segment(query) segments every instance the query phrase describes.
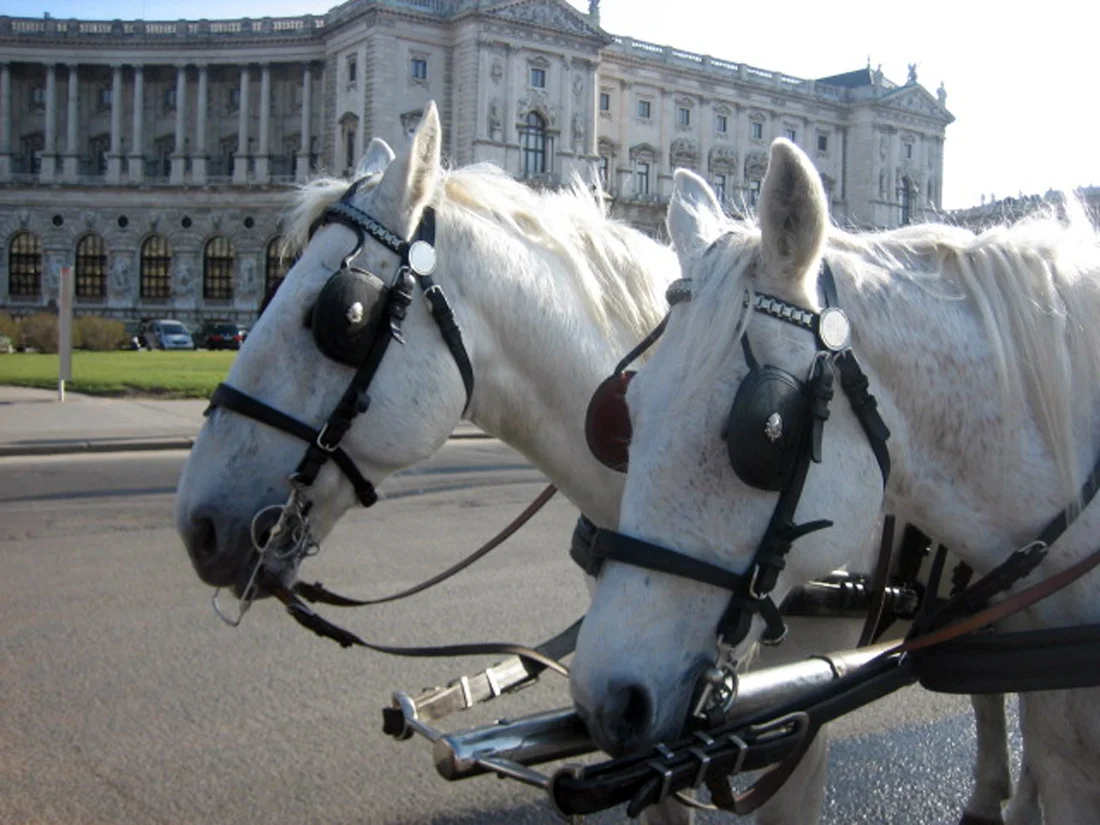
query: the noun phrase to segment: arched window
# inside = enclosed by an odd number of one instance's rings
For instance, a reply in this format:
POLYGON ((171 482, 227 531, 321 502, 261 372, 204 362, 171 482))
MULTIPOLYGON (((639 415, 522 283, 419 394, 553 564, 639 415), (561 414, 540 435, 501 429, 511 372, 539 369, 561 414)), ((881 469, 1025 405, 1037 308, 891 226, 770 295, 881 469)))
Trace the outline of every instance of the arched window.
POLYGON ((214 236, 205 244, 203 263, 203 298, 208 299, 233 299, 233 276, 235 261, 235 250, 230 240, 224 236, 214 236))
POLYGON ((297 260, 297 256, 291 258, 284 247, 284 237, 276 236, 267 245, 265 272, 265 294, 274 292, 297 260))
POLYGON ((144 299, 168 299, 171 294, 171 251, 166 238, 161 235, 152 235, 145 240, 141 247, 140 268, 140 296, 144 299))
POLYGON ((13 298, 36 298, 40 296, 43 257, 41 240, 30 232, 23 231, 16 234, 10 242, 8 263, 9 281, 9 296, 13 298))
POLYGON ((89 233, 80 238, 76 247, 75 270, 75 297, 98 299, 105 297, 106 291, 107 257, 104 241, 100 235, 89 233))
POLYGON ((899 198, 901 210, 901 225, 908 225, 911 221, 911 185, 909 179, 906 177, 901 180, 899 188, 899 198))
POLYGON ((547 140, 545 120, 536 112, 532 111, 526 116, 525 125, 521 130, 521 141, 523 153, 523 177, 532 177, 544 174, 547 170, 547 140))

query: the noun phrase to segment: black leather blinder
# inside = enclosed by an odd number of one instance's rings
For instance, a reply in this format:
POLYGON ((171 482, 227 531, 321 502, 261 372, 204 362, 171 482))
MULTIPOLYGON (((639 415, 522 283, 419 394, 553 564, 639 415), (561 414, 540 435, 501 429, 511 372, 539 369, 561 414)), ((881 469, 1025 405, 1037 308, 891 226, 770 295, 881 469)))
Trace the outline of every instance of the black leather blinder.
POLYGON ((805 383, 789 373, 777 367, 766 365, 753 368, 738 388, 723 435, 726 441, 729 460, 734 471, 743 482, 755 488, 768 491, 780 491, 785 488, 796 464, 808 415, 808 396, 805 383))
POLYGON ((310 325, 315 342, 320 350, 329 358, 352 367, 358 367, 365 359, 375 339, 375 329, 385 309, 388 286, 377 277, 362 270, 344 267, 331 276, 320 292, 309 317, 310 325))

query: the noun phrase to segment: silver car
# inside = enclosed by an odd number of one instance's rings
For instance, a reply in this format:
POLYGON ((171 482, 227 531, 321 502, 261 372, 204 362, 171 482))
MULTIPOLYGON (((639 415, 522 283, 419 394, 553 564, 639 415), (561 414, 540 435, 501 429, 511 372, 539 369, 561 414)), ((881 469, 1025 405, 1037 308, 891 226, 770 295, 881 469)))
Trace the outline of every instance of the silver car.
POLYGON ((195 344, 191 335, 187 329, 180 321, 168 319, 150 321, 144 335, 146 346, 151 349, 173 350, 178 349, 195 350, 195 344))

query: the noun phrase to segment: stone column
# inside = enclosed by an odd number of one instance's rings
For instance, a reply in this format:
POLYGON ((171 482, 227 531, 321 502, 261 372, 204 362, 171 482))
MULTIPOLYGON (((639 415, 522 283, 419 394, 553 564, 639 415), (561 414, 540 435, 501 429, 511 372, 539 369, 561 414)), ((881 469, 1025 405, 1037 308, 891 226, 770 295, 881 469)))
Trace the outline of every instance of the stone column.
POLYGON ((310 172, 309 164, 311 139, 312 71, 312 66, 308 62, 303 65, 303 82, 300 140, 300 149, 296 158, 295 179, 299 182, 304 182, 308 179, 310 172))
POLYGON ((110 135, 110 146, 107 158, 106 183, 117 185, 121 182, 122 164, 121 146, 122 90, 122 64, 112 64, 112 77, 110 135))
POLYGON ((248 179, 248 162, 249 148, 248 143, 249 121, 249 68, 247 64, 241 67, 241 72, 239 98, 239 115, 238 148, 234 158, 233 183, 245 183, 248 179))
POLYGON ((79 81, 78 68, 77 64, 68 64, 68 86, 66 132, 66 146, 64 156, 63 178, 68 181, 76 181, 78 177, 78 161, 79 157, 78 138, 78 87, 79 81))
POLYGON ((259 182, 265 183, 270 181, 269 148, 271 100, 270 71, 270 64, 261 64, 260 116, 258 152, 255 163, 255 179, 259 182))
POLYGON ((2 63, 0 67, 0 181, 10 180, 12 173, 11 137, 12 123, 12 107, 11 84, 10 63, 2 63))
POLYGON ((207 183, 208 168, 207 139, 208 81, 208 66, 201 63, 198 67, 198 78, 196 108, 196 130, 192 156, 192 182, 199 185, 207 183))
POLYGON ((170 178, 169 182, 173 184, 180 184, 184 181, 186 165, 187 148, 185 123, 186 119, 186 64, 177 64, 176 99, 176 113, 174 143, 174 150, 171 156, 170 178))
POLYGON ((52 182, 56 176, 56 64, 48 64, 47 73, 44 112, 45 125, 44 146, 41 158, 40 180, 44 182, 52 182))
POLYGON ((144 139, 143 134, 144 100, 143 66, 139 64, 134 66, 132 141, 128 158, 128 178, 130 182, 142 182, 144 175, 144 139))
MULTIPOLYGON (((713 185, 713 175, 710 168, 710 153, 713 142, 715 123, 715 118, 710 99, 704 96, 700 96, 698 102, 698 114, 694 129, 698 130, 699 140, 698 146, 699 160, 699 173, 706 180, 713 185)), ((727 192, 729 187, 728 174, 727 176, 727 192)))

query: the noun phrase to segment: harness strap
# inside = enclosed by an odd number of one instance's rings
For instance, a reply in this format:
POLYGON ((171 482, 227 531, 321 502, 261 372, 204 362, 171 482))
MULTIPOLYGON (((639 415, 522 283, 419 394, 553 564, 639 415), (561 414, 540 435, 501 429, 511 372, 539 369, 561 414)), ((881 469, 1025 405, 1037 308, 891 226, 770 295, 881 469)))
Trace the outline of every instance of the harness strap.
POLYGON ((421 658, 428 657, 511 654, 536 663, 563 675, 568 675, 568 669, 559 662, 537 650, 513 643, 483 643, 437 646, 421 646, 403 647, 383 645, 370 642, 350 631, 328 621, 315 612, 289 589, 275 579, 264 582, 275 597, 286 606, 288 613, 301 625, 323 637, 334 640, 343 647, 360 646, 372 651, 390 655, 421 658))
POLYGON ((887 586, 892 550, 895 520, 893 514, 884 517, 882 532, 871 592, 871 603, 856 647, 863 647, 870 644, 876 638, 879 626, 883 624, 887 586))
MULTIPOLYGON (((204 415, 208 416, 216 407, 223 407, 288 433, 313 445, 319 440, 322 432, 225 383, 220 383, 214 391, 204 415)), ((372 483, 362 476, 352 459, 342 448, 336 447, 328 454, 353 485, 358 499, 365 506, 371 506, 377 499, 377 494, 372 483)))
POLYGON ((530 504, 499 533, 462 560, 417 585, 384 597, 363 600, 346 597, 328 590, 319 581, 312 584, 300 581, 295 583, 292 589, 295 594, 312 603, 321 603, 333 606, 346 607, 371 606, 399 600, 418 594, 450 578, 478 561, 509 538, 544 506, 557 491, 555 485, 548 485, 531 504, 530 504))

